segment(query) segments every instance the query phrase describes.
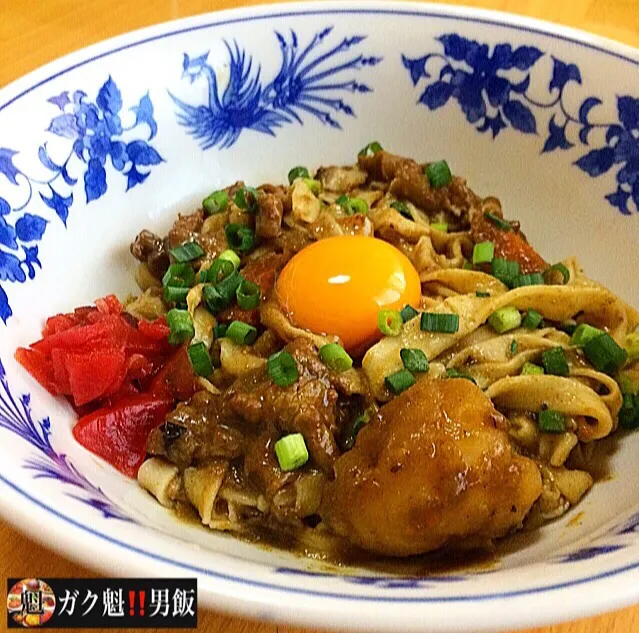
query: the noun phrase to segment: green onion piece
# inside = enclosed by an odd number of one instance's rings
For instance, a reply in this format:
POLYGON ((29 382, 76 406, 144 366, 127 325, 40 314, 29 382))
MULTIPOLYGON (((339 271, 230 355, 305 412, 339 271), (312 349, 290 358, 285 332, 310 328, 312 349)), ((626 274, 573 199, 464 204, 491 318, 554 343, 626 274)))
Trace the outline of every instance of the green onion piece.
POLYGON ((306 464, 309 458, 309 454, 302 433, 295 433, 283 437, 275 443, 274 448, 281 470, 285 472, 296 470, 306 464))
POLYGON ((639 397, 628 394, 624 394, 622 402, 622 406, 618 415, 619 425, 623 428, 631 430, 639 427, 639 397))
POLYGON ((195 282, 195 273, 192 267, 186 263, 178 263, 170 265, 162 280, 162 284, 165 288, 168 287, 189 288, 193 286, 195 282))
POLYGON ((307 178, 302 178, 303 181, 311 192, 312 193, 317 196, 321 191, 322 187, 320 182, 318 180, 307 178))
POLYGON ((529 309, 525 317, 522 322, 522 326, 527 329, 537 329, 543 321, 543 316, 535 310, 529 309))
POLYGON ((563 347, 554 347, 543 352, 542 357, 542 363, 547 374, 561 376, 569 376, 569 368, 563 347))
POLYGON ((617 377, 617 381, 619 385, 622 394, 627 394, 636 395, 639 391, 639 377, 633 373, 627 372, 620 372, 617 377))
POLYGON ((481 291, 476 291, 476 297, 481 298, 486 298, 490 297, 490 293, 489 292, 481 291))
POLYGON ((434 223, 430 224, 430 228, 431 228, 438 231, 446 233, 448 232, 448 225, 449 224, 441 222, 443 223, 434 223))
POLYGON ((639 359, 639 332, 635 332, 627 335, 625 340, 624 347, 628 355, 628 360, 633 361, 639 359))
POLYGON ((519 262, 511 261, 501 258, 494 258, 491 264, 491 274, 504 283, 508 288, 513 288, 517 282, 520 272, 520 267, 519 262))
POLYGON ((383 150, 383 149, 380 143, 376 141, 374 141, 367 144, 358 154, 358 156, 371 156, 383 150))
POLYGON ((196 242, 188 242, 169 250, 170 255, 179 263, 184 263, 192 261, 200 257, 205 254, 204 249, 196 242))
POLYGON ((238 345, 250 345, 257 339, 257 332, 256 328, 241 321, 233 321, 228 327, 226 333, 226 337, 230 339, 238 345))
POLYGON ((513 355, 517 352, 518 346, 517 340, 513 339, 510 346, 510 354, 513 355))
POLYGON ((465 270, 473 270, 473 268, 472 264, 468 261, 464 261, 463 268, 465 270))
POLYGON ((410 387, 415 384, 416 380, 412 373, 408 369, 403 369, 386 377, 385 378, 385 383, 387 387, 394 395, 398 395, 410 387))
POLYGON ((405 323, 416 317, 420 313, 408 304, 399 312, 403 322, 405 323))
POLYGON ((261 291, 259 286, 254 282, 246 280, 242 280, 236 291, 237 302, 240 308, 244 310, 253 310, 259 306, 261 297, 261 291))
POLYGON ((613 374, 624 365, 627 359, 627 352, 621 347, 616 342, 609 334, 605 333, 597 337, 590 340, 584 345, 583 350, 586 357, 597 370, 609 374, 613 374))
POLYGON ((214 369, 206 344, 201 342, 189 346, 188 350, 188 354, 190 361, 195 373, 199 376, 207 377, 211 375, 214 369))
POLYGON ((406 369, 413 373, 428 372, 429 366, 427 358, 425 354, 421 349, 407 348, 400 349, 400 357, 405 368, 406 369))
POLYGON ((437 189, 447 186, 452 182, 452 174, 446 160, 441 160, 427 165, 425 169, 425 173, 432 188, 437 189))
POLYGON ((225 190, 218 190, 220 191, 215 191, 205 198, 202 202, 202 206, 205 212, 209 215, 211 215, 224 212, 228 204, 228 192, 225 190))
POLYGON ((483 216, 498 228, 504 231, 510 231, 512 227, 510 223, 502 218, 494 214, 489 212, 485 212, 483 216))
POLYGON ((243 210, 247 210, 249 212, 254 212, 257 210, 258 192, 254 187, 242 187, 236 191, 234 198, 235 203, 237 207, 243 210))
POLYGON ((217 324, 213 329, 213 330, 214 339, 225 338, 228 327, 228 324, 217 324))
POLYGON ((237 290, 243 280, 242 276, 237 270, 230 275, 216 284, 215 289, 227 304, 231 303, 236 296, 237 290))
POLYGON ((353 360, 344 349, 338 343, 330 343, 323 346, 319 349, 319 356, 323 363, 332 370, 340 373, 351 368, 353 364, 353 360))
POLYGON ((424 312, 421 314, 420 329, 424 331, 447 333, 456 333, 459 329, 459 315, 448 313, 443 314, 439 313, 432 313, 424 312))
POLYGON ((558 329, 568 334, 568 335, 572 335, 575 331, 577 327, 577 322, 573 319, 569 319, 558 324, 558 329))
POLYGON ((213 261, 206 274, 206 281, 216 284, 222 281, 235 272, 235 268, 232 262, 227 259, 218 258, 213 261))
POLYGON ((515 308, 511 306, 507 306, 499 309, 492 313, 488 318, 487 322, 494 331, 501 334, 517 328, 521 325, 522 320, 521 313, 515 308))
POLYGON ((187 310, 173 309, 166 314, 166 320, 170 330, 168 337, 168 342, 172 345, 179 345, 193 338, 195 331, 191 316, 187 310))
POLYGON ((230 261, 233 265, 233 267, 237 270, 240 266, 241 261, 239 257, 233 250, 227 249, 220 254, 217 259, 230 261))
POLYGON ((571 345, 579 347, 582 347, 592 339, 602 335, 604 331, 584 323, 577 326, 571 338, 571 345))
POLYGON ((521 375, 543 375, 545 372, 543 368, 535 364, 529 362, 525 362, 521 370, 521 375))
POLYGON ((232 223, 225 226, 225 234, 230 247, 235 251, 242 253, 248 253, 253 248, 255 241, 255 237, 253 232, 248 226, 232 223))
POLYGON ((390 207, 396 210, 403 216, 409 219, 412 219, 412 215, 406 203, 400 200, 396 200, 390 204, 390 207))
POLYGON ((307 168, 303 166, 296 166, 290 170, 288 174, 288 178, 289 184, 293 185, 293 182, 299 178, 311 178, 307 168))
POLYGON ((342 443, 342 449, 345 451, 352 449, 354 445, 359 432, 365 425, 369 423, 371 415, 368 411, 364 411, 353 420, 350 429, 346 438, 342 443))
POLYGON ((294 358, 289 352, 283 350, 273 354, 268 358, 267 365, 267 372, 272 381, 277 385, 281 387, 288 387, 297 380, 299 375, 297 365, 294 358))
POLYGON ((473 254, 472 260, 474 265, 485 263, 490 263, 494 258, 494 243, 491 241, 484 241, 486 242, 481 242, 474 245, 473 254))
POLYGON ((565 430, 565 416, 560 412, 555 410, 547 409, 539 412, 538 417, 538 427, 541 432, 548 433, 563 433, 565 430))
POLYGON ((570 279, 570 273, 568 269, 563 263, 558 263, 553 265, 544 272, 544 278, 546 281, 546 283, 552 284, 556 278, 555 272, 561 273, 562 278, 561 286, 567 284, 570 279))
POLYGON ((446 370, 447 378, 456 378, 465 379, 470 381, 474 384, 477 384, 474 378, 467 373, 460 371, 454 368, 451 368, 446 370))
POLYGON ((515 287, 529 286, 536 285, 542 285, 545 283, 544 278, 540 273, 532 273, 530 274, 520 274, 517 278, 515 283, 515 287))
POLYGON ((345 196, 340 196, 336 202, 343 210, 349 216, 357 213, 364 214, 368 213, 368 203, 363 199, 358 197, 352 198, 345 196))
POLYGON ((401 332, 403 321, 401 314, 397 311, 393 310, 379 310, 378 315, 377 322, 379 330, 386 336, 397 336, 401 332))
POLYGON ((180 303, 185 302, 190 289, 188 288, 169 286, 165 286, 163 294, 165 301, 172 303, 180 303))
POLYGON ((229 301, 219 293, 219 291, 213 286, 205 285, 202 290, 202 296, 210 312, 214 315, 221 311, 229 305, 229 301))

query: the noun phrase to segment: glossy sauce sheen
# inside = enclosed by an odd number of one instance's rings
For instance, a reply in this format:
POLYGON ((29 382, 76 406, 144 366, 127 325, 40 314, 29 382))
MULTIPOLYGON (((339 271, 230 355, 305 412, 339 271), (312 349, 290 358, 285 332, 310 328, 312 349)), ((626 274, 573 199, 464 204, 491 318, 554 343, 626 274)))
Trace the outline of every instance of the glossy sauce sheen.
POLYGON ((278 299, 290 319, 297 325, 312 331, 339 336, 347 350, 354 351, 373 342, 379 335, 377 317, 380 309, 400 310, 407 304, 418 307, 421 295, 419 276, 412 264, 403 254, 390 244, 376 238, 360 236, 338 236, 317 242, 299 252, 287 265, 280 275, 277 284, 278 299))

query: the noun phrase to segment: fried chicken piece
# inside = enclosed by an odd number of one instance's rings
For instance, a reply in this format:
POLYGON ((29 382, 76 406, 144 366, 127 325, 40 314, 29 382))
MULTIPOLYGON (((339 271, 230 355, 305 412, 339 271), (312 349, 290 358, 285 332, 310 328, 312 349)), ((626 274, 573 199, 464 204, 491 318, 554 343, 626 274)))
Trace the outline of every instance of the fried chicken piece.
POLYGON ((499 537, 518 527, 541 492, 541 477, 536 463, 513 452, 506 430, 508 423, 477 386, 465 379, 425 380, 421 381, 380 409, 379 415, 360 432, 355 447, 334 462, 335 479, 325 489, 320 515, 335 532, 364 549, 383 555, 404 556, 423 553, 443 547, 499 537))

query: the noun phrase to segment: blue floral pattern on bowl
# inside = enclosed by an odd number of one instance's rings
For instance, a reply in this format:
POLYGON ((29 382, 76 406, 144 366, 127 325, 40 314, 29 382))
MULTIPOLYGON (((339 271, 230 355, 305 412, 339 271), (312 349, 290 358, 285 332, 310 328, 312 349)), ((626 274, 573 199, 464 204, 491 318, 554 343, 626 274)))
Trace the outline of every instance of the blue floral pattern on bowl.
MULTIPOLYGON (((37 267, 42 268, 38 252, 38 244, 44 236, 49 220, 44 216, 25 211, 38 203, 33 198, 37 191, 40 201, 66 226, 70 209, 74 202, 74 188, 82 175, 87 204, 100 198, 107 192, 107 159, 117 172, 126 177, 126 191, 142 183, 149 177, 151 167, 161 164, 163 158, 149 143, 158 132, 152 102, 147 92, 125 117, 132 121, 128 126, 123 123, 123 103, 121 93, 115 81, 110 76, 99 90, 95 103, 88 100, 85 91, 77 90, 71 95, 66 91, 47 100, 60 111, 51 121, 46 132, 67 140, 71 146, 63 162, 54 162, 48 151, 46 141, 38 150, 39 163, 52 174, 45 180, 32 178, 15 165, 16 150, 0 146, 0 173, 12 185, 25 191, 25 201, 12 207, 6 199, 0 196, 0 282, 24 283, 35 278, 37 267), (148 140, 140 138, 140 127, 148 127, 148 140)), ((5 324, 13 313, 6 292, 0 283, 0 318, 5 324)))
POLYGON ((232 45, 226 43, 229 60, 229 80, 221 95, 218 76, 212 66, 207 63, 208 53, 193 58, 184 53, 183 76, 192 83, 203 76, 208 84, 208 104, 189 105, 175 96, 171 96, 180 109, 177 120, 199 143, 202 149, 232 147, 245 129, 274 136, 277 128, 296 122, 303 126, 302 115, 309 114, 330 127, 341 129, 341 125, 334 115, 340 113, 351 117, 355 116, 353 108, 338 95, 346 93, 367 93, 373 91, 368 85, 349 78, 344 78, 344 73, 374 66, 383 61, 380 57, 351 54, 351 50, 365 40, 365 36, 346 37, 332 48, 325 47, 334 27, 328 27, 315 35, 306 46, 301 47, 297 34, 293 29, 288 39, 276 31, 282 57, 280 68, 275 78, 266 85, 262 84, 260 67, 236 42, 232 45))
POLYGON ((402 55, 402 61, 414 86, 427 82, 417 102, 433 111, 445 106, 452 100, 457 102, 467 121, 482 133, 490 131, 494 140, 507 127, 524 134, 535 135, 539 133, 537 115, 546 112, 548 130, 542 153, 573 149, 575 145, 588 146, 590 132, 596 128, 605 130, 605 145, 588 151, 575 161, 576 166, 593 178, 601 176, 616 168, 616 191, 605 196, 608 202, 624 215, 630 215, 633 209, 639 212, 639 99, 626 95, 617 97, 617 122, 593 122, 590 118, 592 110, 603 102, 596 96, 588 96, 582 101, 577 113, 570 113, 565 104, 564 92, 570 83, 582 84, 582 76, 578 65, 552 57, 552 73, 548 85, 549 98, 545 102, 530 95, 531 74, 545 53, 535 46, 521 46, 514 48, 509 43, 500 43, 492 47, 453 33, 447 33, 437 38, 444 50, 415 58, 402 55), (578 139, 568 140, 567 130, 574 130, 578 139))

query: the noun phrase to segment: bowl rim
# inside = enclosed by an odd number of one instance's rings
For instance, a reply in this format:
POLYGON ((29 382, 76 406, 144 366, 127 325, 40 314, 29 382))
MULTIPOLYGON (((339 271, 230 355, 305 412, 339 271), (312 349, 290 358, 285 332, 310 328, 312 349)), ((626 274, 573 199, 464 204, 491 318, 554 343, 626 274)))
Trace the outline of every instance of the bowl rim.
MULTIPOLYGON (((18 529, 25 530, 25 525, 34 525, 40 518, 40 511, 45 510, 53 519, 45 532, 29 532, 29 536, 61 553, 89 566, 107 572, 158 574, 169 569, 175 574, 191 573, 216 578, 225 584, 203 591, 204 604, 243 615, 265 615, 259 597, 239 592, 226 584, 237 584, 278 593, 306 596, 304 604, 273 605, 278 618, 303 625, 342 626, 347 621, 356 628, 387 630, 394 626, 392 618, 349 616, 349 605, 363 603, 421 605, 480 602, 534 596, 534 607, 511 614, 505 625, 496 613, 479 621, 473 616, 465 618, 477 630, 495 630, 500 627, 520 627, 550 623, 578 615, 583 616, 627 605, 639 599, 639 589, 633 589, 626 576, 639 568, 639 561, 589 576, 547 586, 474 596, 412 597, 362 595, 356 596, 277 585, 219 573, 183 563, 126 543, 81 523, 39 500, 3 476, 0 469, 0 514, 18 529), (563 590, 581 585, 579 611, 567 600, 558 600, 550 609, 540 595, 563 590), (329 617, 325 612, 328 599, 335 608, 329 617), (122 548, 135 555, 122 559, 122 548), (95 553, 100 544, 104 548, 96 558, 95 553), (149 560, 159 566, 149 570, 149 560)), ((0 89, 0 113, 37 88, 71 71, 116 53, 181 34, 233 24, 282 17, 330 15, 394 15, 448 19, 478 24, 484 24, 561 40, 639 66, 639 49, 598 35, 537 19, 497 11, 459 6, 388 0, 363 3, 353 0, 342 2, 330 0, 320 2, 299 2, 257 5, 201 14, 137 29, 74 51, 31 72, 0 89)), ((438 631, 459 630, 461 620, 450 621, 441 618, 430 621, 428 627, 438 631)), ((414 617, 403 626, 408 630, 422 630, 422 621, 414 617)))

